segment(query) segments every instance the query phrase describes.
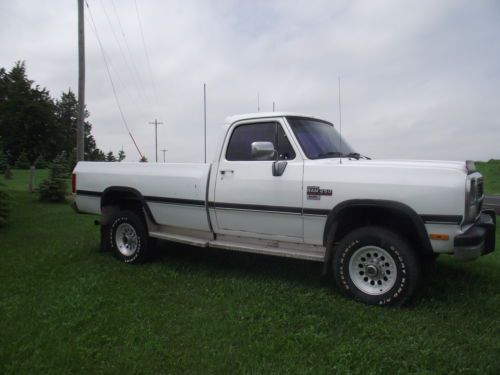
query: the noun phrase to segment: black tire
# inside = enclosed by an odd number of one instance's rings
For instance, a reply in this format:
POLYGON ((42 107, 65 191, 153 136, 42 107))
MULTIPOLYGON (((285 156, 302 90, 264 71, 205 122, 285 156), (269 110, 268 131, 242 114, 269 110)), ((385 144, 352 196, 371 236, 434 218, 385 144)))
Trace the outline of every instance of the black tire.
POLYGON ((421 282, 421 267, 420 258, 405 238, 383 227, 368 226, 354 230, 345 236, 334 249, 334 255, 332 264, 334 277, 338 288, 347 296, 365 303, 375 305, 391 305, 400 306, 409 300, 415 293, 421 282))
POLYGON ((143 219, 135 212, 128 210, 116 212, 110 220, 110 224, 106 226, 107 230, 108 245, 114 256, 118 259, 126 263, 141 263, 148 259, 149 251, 149 240, 146 225, 143 219))

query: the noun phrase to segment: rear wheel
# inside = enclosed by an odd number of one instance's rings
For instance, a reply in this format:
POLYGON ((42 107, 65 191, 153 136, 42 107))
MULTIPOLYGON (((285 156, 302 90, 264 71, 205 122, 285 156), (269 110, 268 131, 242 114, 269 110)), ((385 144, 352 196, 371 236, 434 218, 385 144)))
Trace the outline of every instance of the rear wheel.
POLYGON ((134 212, 128 211, 121 211, 116 213, 111 220, 107 230, 108 244, 115 257, 127 263, 140 263, 147 259, 149 246, 146 226, 141 217, 134 212))
POLYGON ((369 226, 357 229, 346 235, 339 243, 334 250, 333 268, 336 284, 341 291, 348 296, 365 303, 379 305, 402 305, 412 297, 419 286, 421 277, 420 259, 407 241, 399 235, 382 227, 369 226))

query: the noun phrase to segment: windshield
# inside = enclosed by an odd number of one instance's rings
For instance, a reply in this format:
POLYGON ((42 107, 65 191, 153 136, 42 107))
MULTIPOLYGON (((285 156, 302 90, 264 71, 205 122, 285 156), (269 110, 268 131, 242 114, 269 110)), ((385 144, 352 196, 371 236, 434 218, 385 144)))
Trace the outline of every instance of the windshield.
POLYGON ((355 152, 349 144, 343 138, 341 143, 339 134, 331 123, 318 120, 300 117, 286 117, 303 150, 309 159, 315 159, 337 157, 346 156, 355 154, 355 152))

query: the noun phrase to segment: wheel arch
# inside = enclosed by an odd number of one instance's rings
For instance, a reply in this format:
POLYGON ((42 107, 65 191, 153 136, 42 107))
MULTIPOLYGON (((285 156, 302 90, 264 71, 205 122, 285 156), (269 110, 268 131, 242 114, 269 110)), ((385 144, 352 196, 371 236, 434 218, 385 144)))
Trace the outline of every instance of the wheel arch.
POLYGON ((100 203, 101 207, 101 224, 104 225, 108 224, 111 217, 117 210, 126 209, 131 209, 137 211, 142 211, 139 213, 147 215, 147 218, 156 224, 154 217, 143 195, 137 190, 131 187, 117 186, 112 186, 105 189, 102 194, 100 203))
POLYGON ((412 208, 405 204, 400 202, 387 200, 355 199, 345 201, 340 203, 333 208, 328 215, 324 230, 323 239, 323 243, 326 247, 325 262, 323 273, 328 273, 329 265, 332 259, 333 249, 333 244, 350 231, 363 226, 373 224, 381 225, 397 232, 403 232, 403 235, 409 239, 417 242, 418 246, 417 251, 424 255, 433 253, 431 245, 423 219, 412 208))

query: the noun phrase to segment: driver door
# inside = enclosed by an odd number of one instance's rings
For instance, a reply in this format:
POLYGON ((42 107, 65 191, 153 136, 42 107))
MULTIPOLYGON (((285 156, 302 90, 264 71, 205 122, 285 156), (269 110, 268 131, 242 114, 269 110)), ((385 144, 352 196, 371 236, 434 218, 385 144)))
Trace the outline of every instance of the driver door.
POLYGON ((238 124, 234 126, 229 136, 219 162, 215 190, 215 209, 218 228, 227 234, 246 234, 251 233, 263 238, 284 239, 299 241, 303 241, 302 194, 303 161, 292 145, 284 127, 279 120, 266 120, 238 124), (274 176, 272 170, 274 160, 256 160, 252 159, 251 146, 253 142, 271 142, 279 154, 279 159, 288 162, 282 176, 274 176))

